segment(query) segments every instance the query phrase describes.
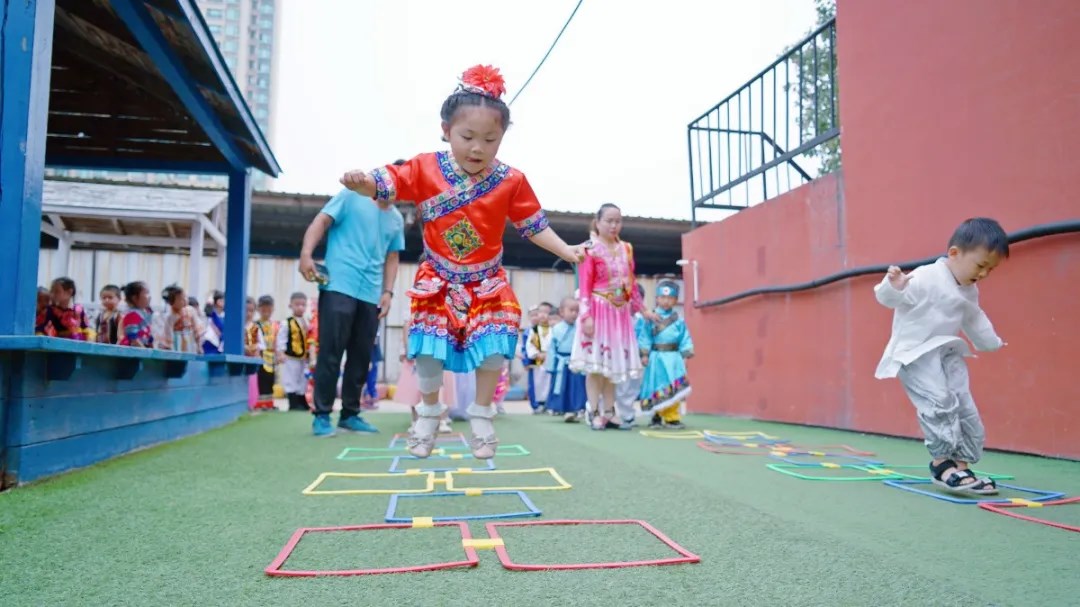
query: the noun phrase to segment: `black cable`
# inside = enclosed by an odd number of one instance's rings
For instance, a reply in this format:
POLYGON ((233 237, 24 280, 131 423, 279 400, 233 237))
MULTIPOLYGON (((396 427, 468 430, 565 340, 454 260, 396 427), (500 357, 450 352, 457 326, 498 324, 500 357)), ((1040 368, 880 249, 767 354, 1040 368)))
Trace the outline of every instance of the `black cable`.
POLYGON ((523 85, 509 102, 508 106, 513 104, 518 97, 522 93, 545 62, 555 47, 561 37, 576 14, 581 5, 584 0, 579 0, 572 12, 553 42, 539 63, 523 85))
MULTIPOLYGON (((867 266, 849 269, 806 282, 787 285, 764 287, 752 289, 721 298, 693 304, 696 309, 720 306, 757 295, 798 292, 812 289, 850 278, 873 274, 884 274, 891 265, 896 265, 906 272, 918 267, 932 263, 938 259, 940 254, 922 259, 898 264, 867 266)), ((1068 220, 1064 221, 1038 225, 1009 234, 1009 243, 1013 244, 1037 238, 1062 234, 1080 232, 1080 220, 1068 220)))

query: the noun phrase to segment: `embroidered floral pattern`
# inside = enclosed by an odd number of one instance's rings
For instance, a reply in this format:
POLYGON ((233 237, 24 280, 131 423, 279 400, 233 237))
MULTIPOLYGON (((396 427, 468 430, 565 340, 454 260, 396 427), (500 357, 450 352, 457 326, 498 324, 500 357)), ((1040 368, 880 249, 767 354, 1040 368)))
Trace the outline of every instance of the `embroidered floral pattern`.
POLYGON ((393 177, 385 167, 380 167, 375 169, 371 172, 371 176, 375 182, 376 189, 375 196, 376 200, 384 200, 392 202, 396 200, 396 188, 393 177))
POLYGON ((496 294, 504 288, 508 284, 503 278, 486 278, 476 287, 474 291, 477 297, 481 299, 486 299, 496 294))
POLYGON ((460 324, 466 324, 473 299, 467 288, 459 284, 451 284, 447 290, 446 299, 447 308, 455 317, 460 324))
POLYGON ((455 257, 459 260, 463 259, 476 250, 483 246, 483 242, 472 223, 466 216, 442 233, 442 237, 455 257))
POLYGON ((423 313, 414 314, 409 330, 410 336, 415 335, 425 336, 447 342, 452 349, 460 352, 484 338, 494 336, 499 337, 512 336, 517 337, 520 315, 500 311, 498 312, 483 312, 469 319, 468 327, 464 333, 457 331, 452 331, 447 328, 447 319, 433 314, 423 313))
POLYGON ((647 397, 641 400, 641 406, 642 410, 648 410, 659 404, 668 400, 676 394, 689 387, 689 383, 685 376, 682 376, 673 381, 673 382, 654 392, 647 397))
POLYGON ((509 173, 511 167, 496 160, 493 165, 476 175, 469 175, 462 170, 449 152, 442 151, 435 154, 443 176, 450 185, 450 189, 444 191, 420 203, 421 216, 425 222, 437 219, 467 205, 490 192, 500 185, 509 173))
POLYGON ((525 219, 514 223, 514 226, 522 238, 528 238, 537 234, 549 227, 549 222, 543 210, 542 209, 525 219))
POLYGON ((483 262, 471 264, 458 264, 440 255, 429 249, 425 248, 425 253, 427 261, 440 277, 452 283, 459 283, 478 282, 484 279, 495 275, 501 265, 502 252, 493 258, 483 262))
POLYGON ((430 279, 422 279, 418 281, 407 291, 407 295, 412 298, 425 299, 441 292, 445 284, 442 279, 437 277, 430 279))

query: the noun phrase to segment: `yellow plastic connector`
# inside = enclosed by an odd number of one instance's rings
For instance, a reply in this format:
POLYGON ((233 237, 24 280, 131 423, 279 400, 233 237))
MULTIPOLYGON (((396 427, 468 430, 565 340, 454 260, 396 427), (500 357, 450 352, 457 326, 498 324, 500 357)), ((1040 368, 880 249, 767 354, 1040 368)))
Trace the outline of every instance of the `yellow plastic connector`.
POLYGON ((471 548, 479 550, 492 550, 498 547, 504 547, 504 541, 500 538, 495 539, 491 538, 471 538, 469 539, 463 539, 462 544, 464 548, 471 548))

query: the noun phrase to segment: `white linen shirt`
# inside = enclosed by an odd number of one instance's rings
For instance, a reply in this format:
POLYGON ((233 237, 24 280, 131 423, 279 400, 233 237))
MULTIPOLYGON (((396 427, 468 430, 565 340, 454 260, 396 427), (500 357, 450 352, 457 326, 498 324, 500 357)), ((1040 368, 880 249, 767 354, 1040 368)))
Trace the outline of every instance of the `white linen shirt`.
POLYGON ((971 356, 969 345, 958 335, 962 331, 979 351, 992 351, 1001 348, 1003 343, 978 303, 978 290, 975 284, 960 286, 946 264, 944 257, 934 263, 916 268, 910 274, 911 278, 903 291, 893 288, 887 276, 874 289, 878 303, 895 310, 891 336, 875 374, 878 379, 896 377, 902 366, 909 364, 928 352, 944 346, 956 346, 964 356, 971 356))

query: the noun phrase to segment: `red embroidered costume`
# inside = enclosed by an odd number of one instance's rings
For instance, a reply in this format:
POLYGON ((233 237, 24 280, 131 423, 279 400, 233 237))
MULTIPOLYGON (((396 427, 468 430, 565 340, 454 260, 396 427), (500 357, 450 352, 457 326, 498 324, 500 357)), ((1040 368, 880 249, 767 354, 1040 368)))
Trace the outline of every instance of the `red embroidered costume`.
POLYGON ((400 166, 389 166, 372 171, 378 200, 415 200, 423 220, 424 260, 408 293, 412 297, 408 357, 431 356, 443 362, 445 370, 460 373, 475 370, 485 358, 497 353, 509 359, 515 355, 521 311, 501 264, 503 235, 507 216, 525 239, 548 228, 548 221, 524 174, 496 160, 479 174, 470 175, 461 169, 450 152, 422 154, 400 166))

